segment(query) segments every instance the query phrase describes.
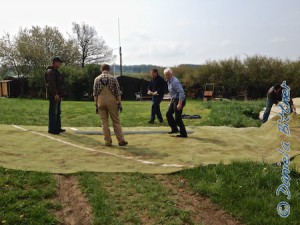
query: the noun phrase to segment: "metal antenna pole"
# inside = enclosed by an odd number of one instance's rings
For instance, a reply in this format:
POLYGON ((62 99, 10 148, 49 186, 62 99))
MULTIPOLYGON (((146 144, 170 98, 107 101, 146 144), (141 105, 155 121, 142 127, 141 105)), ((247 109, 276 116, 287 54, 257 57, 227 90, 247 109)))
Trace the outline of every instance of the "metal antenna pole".
POLYGON ((119 47, 120 61, 120 76, 122 76, 122 51, 121 47, 120 34, 120 28, 119 17, 118 19, 118 26, 119 40, 119 47))

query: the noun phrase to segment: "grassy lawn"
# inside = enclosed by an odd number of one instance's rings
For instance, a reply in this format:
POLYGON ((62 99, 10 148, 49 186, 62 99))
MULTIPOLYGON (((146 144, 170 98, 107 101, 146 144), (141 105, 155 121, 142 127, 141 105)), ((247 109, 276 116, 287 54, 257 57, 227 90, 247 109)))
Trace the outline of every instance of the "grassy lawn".
POLYGON ((57 224, 57 220, 51 212, 58 207, 51 200, 56 194, 56 181, 52 175, 47 173, 32 172, 8 170, 0 167, 0 224, 7 224, 11 225, 20 224, 45 224, 49 225, 53 224, 57 224))
MULTIPOLYGON (((229 126, 240 127, 259 126, 258 113, 264 108, 264 101, 227 101, 205 102, 198 100, 188 100, 186 107, 184 109, 183 114, 192 115, 200 115, 202 119, 185 119, 184 121, 187 126, 191 125, 198 126, 206 125, 209 126, 229 126)), ((8 99, 0 98, 0 124, 33 125, 47 126, 48 120, 48 100, 16 99, 8 99)), ((94 103, 92 101, 88 102, 84 101, 79 102, 73 101, 62 102, 62 126, 93 127, 99 126, 99 119, 95 111, 94 103)), ((149 126, 147 122, 150 118, 151 106, 151 101, 123 101, 123 111, 121 115, 122 126, 126 127, 143 126, 149 126)), ((161 109, 164 119, 168 105, 167 101, 161 102, 161 109)), ((150 126, 160 126, 156 120, 156 124, 150 126)), ((166 118, 165 125, 167 125, 166 118)))
MULTIPOLYGON (((167 176, 179 177, 187 180, 194 192, 208 197, 245 224, 290 225, 299 225, 300 216, 298 212, 300 208, 300 174, 291 173, 291 187, 292 197, 289 202, 291 206, 291 215, 285 219, 277 215, 276 206, 280 201, 285 200, 282 196, 276 196, 275 191, 280 183, 281 168, 261 163, 247 162, 235 162, 230 165, 217 165, 201 166, 193 169, 185 170, 179 173, 167 176)), ((153 175, 120 173, 95 173, 83 172, 76 175, 80 183, 82 190, 87 196, 93 210, 94 224, 172 224, 201 224, 194 222, 188 209, 178 207, 178 202, 171 197, 175 194, 167 187, 162 185, 153 175)), ((5 224, 59 224, 51 212, 59 207, 50 200, 55 196, 56 183, 53 175, 45 173, 28 172, 8 170, 0 168, 1 185, 0 196, 0 223, 5 224)))
MULTIPOLYGON (((291 213, 289 217, 284 219, 277 214, 276 207, 279 202, 286 199, 281 195, 276 197, 275 191, 281 182, 281 167, 253 162, 235 162, 229 165, 219 164, 199 167, 182 171, 176 174, 164 176, 171 177, 178 177, 187 181, 193 192, 208 197, 231 214, 246 224, 278 225, 285 224, 298 225, 300 220, 300 176, 292 170, 290 174, 292 199, 288 201, 291 206, 291 213)), ((81 189, 86 195, 93 209, 94 224, 200 224, 193 221, 190 210, 179 207, 171 191, 152 175, 148 175, 137 173, 95 173, 83 172, 75 175, 79 181, 81 189)), ((53 174, 45 173, 8 170, 0 167, 0 224, 34 224, 38 225, 59 224, 53 212, 61 207, 52 200, 56 197, 57 182, 53 174)), ((185 120, 186 125, 196 126, 203 125, 244 127, 253 126, 259 126, 258 113, 264 106, 264 100, 247 102, 237 101, 203 102, 195 100, 189 100, 183 114, 196 115, 202 115, 202 120, 185 120)), ((14 99, 0 99, 0 124, 36 125, 47 126, 47 119, 48 102, 44 100, 14 99)), ((95 112, 93 102, 77 102, 65 101, 62 106, 62 120, 64 126, 99 126, 99 119, 95 112)), ((123 127, 148 126, 151 102, 141 102, 129 101, 123 103, 124 111, 121 115, 123 127)), ((163 102, 161 106, 163 113, 167 108, 168 102, 163 102)), ((156 124, 150 126, 160 126, 156 124)))
POLYGON ((278 203, 282 201, 287 201, 286 196, 276 196, 275 192, 278 186, 282 183, 280 179, 281 175, 281 167, 277 167, 261 163, 249 162, 234 162, 229 165, 220 164, 198 167, 198 168, 181 171, 180 175, 187 179, 190 185, 196 193, 210 197, 213 202, 217 203, 236 217, 246 222, 246 224, 253 225, 261 224, 265 225, 285 225, 283 224, 295 225, 299 224, 300 218, 299 210, 300 208, 300 175, 291 170, 291 190, 292 196, 289 202, 291 209, 291 213, 288 218, 281 218, 277 213, 276 208, 278 203))
POLYGON ((168 225, 193 224, 188 211, 176 207, 176 203, 171 197, 170 190, 162 186, 157 179, 155 179, 153 175, 133 174, 102 174, 80 173, 79 178, 84 190, 87 194, 94 210, 95 219, 94 224, 100 225, 101 224, 146 224, 164 224, 168 225))

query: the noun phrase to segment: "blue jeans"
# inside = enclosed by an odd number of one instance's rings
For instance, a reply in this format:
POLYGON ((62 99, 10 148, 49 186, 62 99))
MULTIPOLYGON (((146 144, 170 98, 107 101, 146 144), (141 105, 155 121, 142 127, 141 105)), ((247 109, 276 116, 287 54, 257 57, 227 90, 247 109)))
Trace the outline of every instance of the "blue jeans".
POLYGON ((160 108, 160 104, 163 98, 162 96, 153 96, 152 99, 152 105, 151 116, 150 120, 153 121, 155 120, 155 116, 157 116, 158 120, 161 122, 163 122, 163 120, 160 108))
POLYGON ((56 102, 54 99, 55 98, 50 98, 49 101, 49 113, 48 128, 48 132, 59 132, 61 128, 61 101, 56 102))
POLYGON ((263 113, 262 123, 264 123, 268 121, 268 118, 270 114, 271 109, 274 103, 275 105, 275 102, 274 102, 268 98, 267 97, 266 104, 266 108, 264 114, 263 113))

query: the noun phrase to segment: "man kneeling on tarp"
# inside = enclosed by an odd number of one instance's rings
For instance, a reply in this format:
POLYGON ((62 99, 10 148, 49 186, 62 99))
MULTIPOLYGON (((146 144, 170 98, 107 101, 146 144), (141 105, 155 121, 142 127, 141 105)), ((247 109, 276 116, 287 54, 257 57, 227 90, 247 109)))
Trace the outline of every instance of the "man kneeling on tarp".
MULTIPOLYGON (((275 85, 271 87, 267 93, 267 96, 266 107, 265 111, 263 115, 262 122, 263 123, 267 122, 268 119, 270 114, 271 109, 274 103, 275 104, 277 105, 282 99, 282 89, 281 85, 277 84, 275 84, 275 85)), ((293 103, 292 98, 289 103, 291 108, 291 112, 296 111, 295 107, 293 103)))

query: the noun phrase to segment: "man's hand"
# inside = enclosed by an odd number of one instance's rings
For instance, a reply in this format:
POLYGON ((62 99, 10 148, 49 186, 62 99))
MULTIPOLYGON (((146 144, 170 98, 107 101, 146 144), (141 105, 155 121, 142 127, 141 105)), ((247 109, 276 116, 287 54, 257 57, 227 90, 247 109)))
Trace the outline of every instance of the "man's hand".
POLYGON ((120 103, 118 103, 117 106, 119 112, 121 113, 123 109, 122 108, 122 104, 120 103))
POLYGON ((54 97, 56 102, 60 101, 61 100, 59 96, 59 95, 56 94, 54 97))
POLYGON ((182 108, 182 103, 179 102, 177 106, 177 110, 181 110, 182 108))
POLYGON ((146 93, 149 95, 153 95, 153 91, 152 93, 150 90, 146 93))
POLYGON ((294 113, 296 113, 296 109, 295 105, 291 105, 293 106, 291 108, 294 113))

